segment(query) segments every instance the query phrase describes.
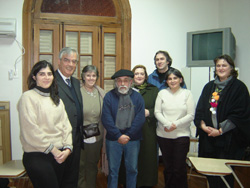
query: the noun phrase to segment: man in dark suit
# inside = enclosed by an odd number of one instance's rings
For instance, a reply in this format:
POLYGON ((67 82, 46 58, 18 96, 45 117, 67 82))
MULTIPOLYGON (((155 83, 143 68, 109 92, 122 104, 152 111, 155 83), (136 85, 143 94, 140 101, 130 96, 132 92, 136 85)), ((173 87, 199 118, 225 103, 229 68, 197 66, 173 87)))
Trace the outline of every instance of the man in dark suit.
POLYGON ((59 54, 58 69, 55 74, 58 86, 59 96, 64 103, 66 111, 72 127, 73 151, 66 161, 65 174, 64 172, 63 181, 61 187, 66 188, 77 188, 78 179, 79 171, 80 153, 82 141, 82 137, 80 133, 80 128, 83 122, 83 107, 82 98, 80 90, 80 82, 76 78, 72 77, 77 65, 78 59, 78 55, 77 51, 69 47, 66 47, 61 50, 59 54))

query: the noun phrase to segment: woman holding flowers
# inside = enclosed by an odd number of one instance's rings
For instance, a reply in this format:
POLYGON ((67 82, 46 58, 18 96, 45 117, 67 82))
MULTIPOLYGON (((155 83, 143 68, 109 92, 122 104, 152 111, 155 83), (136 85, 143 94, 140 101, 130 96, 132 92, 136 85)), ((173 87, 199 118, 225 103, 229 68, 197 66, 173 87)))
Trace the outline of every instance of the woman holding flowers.
MULTIPOLYGON (((223 55, 214 59, 215 67, 215 79, 206 84, 203 90, 197 105, 195 117, 194 121, 197 128, 197 135, 199 135, 199 157, 230 159, 242 159, 245 149, 249 145, 250 129, 250 99, 248 90, 244 83, 237 79, 238 73, 235 69, 235 64, 231 57, 227 55, 223 55)), ((221 177, 207 176, 211 188, 215 187, 217 188, 226 187, 225 183, 219 178, 221 177)), ((230 187, 233 187, 234 181, 233 176, 227 176, 226 178, 230 185, 230 187)))

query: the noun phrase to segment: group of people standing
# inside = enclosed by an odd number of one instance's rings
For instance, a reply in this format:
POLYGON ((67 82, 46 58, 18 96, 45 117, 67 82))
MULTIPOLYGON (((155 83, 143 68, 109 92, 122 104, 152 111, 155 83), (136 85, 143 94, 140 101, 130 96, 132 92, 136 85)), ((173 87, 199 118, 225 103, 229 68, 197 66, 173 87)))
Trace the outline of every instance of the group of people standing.
MULTIPOLYGON (((30 178, 35 188, 95 188, 100 156, 103 154, 102 166, 103 170, 108 176, 108 188, 117 188, 120 165, 124 161, 127 188, 150 187, 157 185, 158 177, 158 147, 161 151, 164 168, 165 187, 172 188, 187 188, 186 156, 189 150, 191 121, 195 123, 199 137, 199 156, 204 157, 233 159, 242 159, 250 134, 250 102, 248 88, 238 79, 233 60, 228 55, 223 55, 215 59, 215 80, 209 82, 204 88, 196 107, 191 91, 186 88, 184 78, 179 70, 171 67, 172 60, 167 51, 159 51, 155 54, 154 61, 156 70, 148 76, 145 65, 137 65, 131 70, 121 69, 111 77, 114 81, 115 88, 105 94, 104 90, 96 85, 99 75, 97 68, 92 65, 88 65, 83 68, 81 76, 82 82, 72 77, 78 62, 78 55, 77 51, 66 46, 59 52, 58 69, 54 72, 52 65, 46 61, 40 61, 34 65, 28 78, 28 86, 29 90, 23 93, 17 105, 20 122, 20 137, 24 152, 23 157, 23 163, 30 178)), ((215 177, 210 176, 208 180, 211 188, 223 187, 223 182, 215 177)), ((233 178, 228 176, 229 181, 233 186, 233 178)))

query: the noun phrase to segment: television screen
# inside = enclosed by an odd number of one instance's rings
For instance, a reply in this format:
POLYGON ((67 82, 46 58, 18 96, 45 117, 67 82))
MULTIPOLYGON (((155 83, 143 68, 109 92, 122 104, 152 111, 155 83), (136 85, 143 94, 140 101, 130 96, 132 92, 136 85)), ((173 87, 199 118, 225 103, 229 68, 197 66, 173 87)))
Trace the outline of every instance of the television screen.
POLYGON ((222 32, 214 32, 216 33, 197 34, 193 35, 192 54, 192 59, 195 60, 208 60, 213 59, 218 56, 221 55, 222 55, 222 32))
POLYGON ((234 60, 235 56, 235 50, 236 46, 235 43, 235 39, 231 31, 231 28, 221 28, 219 29, 206 30, 200 31, 188 32, 187 35, 187 67, 203 67, 214 66, 213 60, 217 57, 221 55, 226 54, 230 55, 234 60))

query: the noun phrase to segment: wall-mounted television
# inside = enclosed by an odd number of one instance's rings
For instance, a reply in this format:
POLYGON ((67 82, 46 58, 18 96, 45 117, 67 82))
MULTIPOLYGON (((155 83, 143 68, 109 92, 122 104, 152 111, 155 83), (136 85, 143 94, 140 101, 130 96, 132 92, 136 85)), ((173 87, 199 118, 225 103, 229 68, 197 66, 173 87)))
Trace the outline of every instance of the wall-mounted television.
POLYGON ((235 59, 236 47, 236 43, 235 38, 232 32, 231 33, 231 28, 221 28, 219 29, 215 29, 198 31, 190 32, 187 33, 187 67, 205 67, 214 66, 214 61, 213 63, 214 58, 215 58, 221 55, 226 54, 230 55, 233 59, 235 59))

